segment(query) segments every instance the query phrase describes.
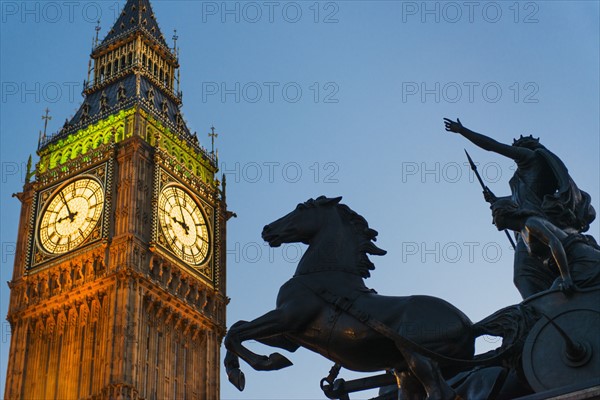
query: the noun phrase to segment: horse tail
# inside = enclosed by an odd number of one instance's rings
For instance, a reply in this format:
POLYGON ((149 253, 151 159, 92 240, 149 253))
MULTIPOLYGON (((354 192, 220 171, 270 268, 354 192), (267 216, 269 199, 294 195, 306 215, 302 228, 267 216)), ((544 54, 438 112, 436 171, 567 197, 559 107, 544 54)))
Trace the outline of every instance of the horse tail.
POLYGON ((501 347, 493 352, 500 352, 509 348, 522 345, 526 336, 537 321, 542 315, 533 308, 522 304, 519 304, 506 307, 483 319, 472 326, 472 330, 475 337, 486 335, 497 336, 502 337, 502 343, 501 347))

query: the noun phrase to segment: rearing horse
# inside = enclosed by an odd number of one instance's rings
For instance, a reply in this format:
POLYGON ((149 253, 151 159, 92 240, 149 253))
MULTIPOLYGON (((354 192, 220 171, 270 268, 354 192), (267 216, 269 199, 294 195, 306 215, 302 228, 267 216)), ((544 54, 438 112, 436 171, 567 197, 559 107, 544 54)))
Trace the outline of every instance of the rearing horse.
POLYGON ((454 393, 444 380, 445 373, 456 372, 438 368, 437 363, 415 351, 405 347, 376 331, 355 316, 343 311, 343 304, 364 311, 365 315, 384 324, 395 332, 427 349, 447 357, 473 359, 475 337, 482 333, 462 312, 444 300, 428 296, 393 297, 380 295, 365 286, 363 279, 369 277, 374 266, 366 255, 385 255, 385 251, 375 246, 376 231, 369 228, 365 219, 340 202, 341 198, 327 198, 322 196, 298 205, 294 211, 264 227, 262 236, 273 248, 285 243, 301 242, 309 245, 298 265, 294 276, 280 288, 275 309, 252 321, 239 321, 231 327, 224 341, 227 351, 225 364, 229 380, 240 390, 244 389, 245 379, 240 369, 238 356, 257 370, 277 370, 293 364, 279 353, 263 356, 253 353, 241 344, 247 340, 255 340, 267 345, 294 351, 301 346, 316 352, 348 369, 363 372, 389 370, 412 373, 421 383, 429 399, 454 399, 454 393), (327 301, 328 297, 339 301, 327 301))

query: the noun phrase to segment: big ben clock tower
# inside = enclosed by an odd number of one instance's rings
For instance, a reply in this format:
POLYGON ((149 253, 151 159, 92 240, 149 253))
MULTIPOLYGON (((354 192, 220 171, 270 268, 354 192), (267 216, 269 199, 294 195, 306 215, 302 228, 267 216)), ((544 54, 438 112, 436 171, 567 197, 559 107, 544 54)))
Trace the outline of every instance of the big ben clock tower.
POLYGON ((178 52, 166 44, 148 0, 128 0, 112 29, 91 53, 93 67, 85 87, 83 105, 59 132, 40 141, 35 177, 17 196, 22 204, 8 318, 12 330, 5 399, 219 399, 220 342, 225 332, 225 225, 227 217, 224 188, 216 179, 217 161, 214 152, 207 152, 189 130, 180 111, 182 104, 178 86, 178 52))

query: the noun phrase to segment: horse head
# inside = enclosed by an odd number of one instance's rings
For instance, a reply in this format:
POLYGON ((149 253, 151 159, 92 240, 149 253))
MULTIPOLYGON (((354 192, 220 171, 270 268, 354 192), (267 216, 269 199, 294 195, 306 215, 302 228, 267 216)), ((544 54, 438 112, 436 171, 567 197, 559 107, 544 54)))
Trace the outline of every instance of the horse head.
POLYGON ((277 247, 284 243, 288 243, 301 242, 307 245, 311 238, 319 231, 324 220, 322 215, 323 207, 337 205, 343 197, 329 198, 321 196, 316 199, 310 199, 303 203, 298 204, 293 211, 265 226, 262 232, 262 238, 269 243, 270 246, 277 247))
POLYGON ((329 198, 321 196, 316 199, 310 199, 303 203, 298 204, 294 210, 283 217, 265 226, 262 233, 263 239, 268 242, 270 246, 277 247, 284 243, 300 242, 311 245, 305 254, 298 267, 297 274, 301 274, 307 270, 314 271, 325 266, 330 269, 341 269, 352 270, 364 278, 370 276, 369 271, 374 269, 373 263, 368 259, 367 254, 378 255, 383 255, 387 252, 379 248, 373 243, 376 239, 378 232, 370 228, 366 220, 347 206, 340 203, 341 197, 329 198), (337 268, 331 264, 338 264, 337 268))

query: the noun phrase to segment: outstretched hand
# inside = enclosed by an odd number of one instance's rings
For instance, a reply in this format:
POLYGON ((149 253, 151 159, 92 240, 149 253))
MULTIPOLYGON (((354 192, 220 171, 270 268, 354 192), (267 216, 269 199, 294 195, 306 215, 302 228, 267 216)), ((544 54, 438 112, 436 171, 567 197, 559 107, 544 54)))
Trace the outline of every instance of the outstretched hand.
POLYGON ((445 130, 450 132, 461 133, 464 127, 463 126, 460 121, 457 117, 457 121, 455 122, 447 118, 444 118, 445 130))

